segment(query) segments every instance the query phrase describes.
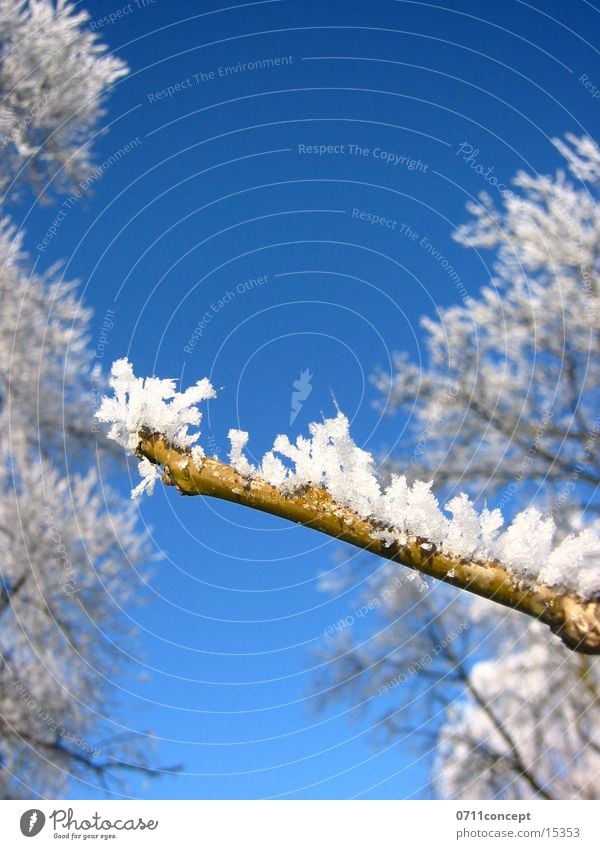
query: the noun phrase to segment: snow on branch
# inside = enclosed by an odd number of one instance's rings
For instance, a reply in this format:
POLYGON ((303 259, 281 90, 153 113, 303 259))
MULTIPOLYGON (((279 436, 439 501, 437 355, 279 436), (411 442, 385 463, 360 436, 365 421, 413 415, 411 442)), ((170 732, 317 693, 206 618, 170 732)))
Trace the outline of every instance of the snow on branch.
MULTIPOLYGON (((101 421, 112 425, 107 435, 131 453, 136 453, 141 431, 147 430, 162 434, 173 448, 186 449, 193 448, 194 459, 200 460, 204 453, 197 443, 201 432, 189 433, 188 427, 200 425, 202 414, 196 405, 205 400, 216 397, 215 391, 208 379, 202 379, 182 393, 177 391, 175 379, 136 378, 131 365, 126 358, 113 363, 110 384, 115 393, 113 398, 104 397, 96 416, 101 421)), ((160 475, 155 464, 150 463, 147 458, 142 458, 138 467, 143 481, 132 491, 132 498, 147 490, 151 494, 160 475)))
POLYGON ((503 532, 504 519, 498 509, 478 511, 464 493, 441 507, 428 482, 416 481, 410 486, 403 475, 395 475, 385 488, 377 477, 374 458, 354 443, 344 414, 309 425, 310 437, 299 437, 294 445, 285 435, 278 436, 258 467, 250 463, 244 454, 248 433, 230 430, 230 464, 206 458, 198 442, 200 433, 187 431, 202 421, 198 404, 216 395, 207 378, 180 394, 173 380, 136 378, 127 359, 114 363, 110 382, 115 397, 104 398, 96 417, 111 424, 109 436, 140 457, 141 483, 132 494, 151 491, 160 474, 157 466, 164 466, 162 479, 187 494, 213 495, 290 518, 454 584, 536 616, 551 625, 569 645, 576 647, 593 632, 594 650, 600 652, 600 623, 596 615, 600 607, 600 534, 591 528, 555 544, 555 523, 532 507, 518 514, 503 532), (565 610, 574 598, 586 611, 570 635, 565 631, 565 610))

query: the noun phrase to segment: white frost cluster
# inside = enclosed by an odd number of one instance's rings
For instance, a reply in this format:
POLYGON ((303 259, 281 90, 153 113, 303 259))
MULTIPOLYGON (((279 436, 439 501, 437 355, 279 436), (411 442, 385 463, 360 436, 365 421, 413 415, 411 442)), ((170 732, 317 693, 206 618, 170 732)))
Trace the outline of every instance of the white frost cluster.
MULTIPOLYGON (((393 475, 390 484, 383 489, 377 476, 373 456, 354 443, 349 431, 349 420, 340 412, 334 417, 309 426, 310 438, 298 437, 294 445, 284 434, 276 438, 272 449, 265 454, 259 466, 252 465, 243 453, 249 439, 246 432, 234 429, 229 432, 231 465, 244 477, 264 480, 285 492, 292 492, 308 485, 324 487, 339 505, 349 508, 378 527, 374 535, 389 545, 406 543, 410 538, 423 537, 424 548, 433 547, 449 555, 483 561, 498 560, 520 578, 574 591, 586 599, 600 593, 600 535, 597 529, 588 528, 577 535, 572 534, 553 548, 556 530, 553 520, 531 507, 517 515, 505 531, 501 532, 504 521, 499 510, 478 512, 465 493, 455 497, 442 508, 431 490, 431 482, 416 481, 409 484, 404 476, 393 475)), ((96 417, 112 424, 109 436, 130 451, 135 451, 142 427, 161 434, 177 448, 192 448, 202 457, 202 450, 197 444, 199 433, 188 433, 188 426, 198 426, 202 417, 197 404, 216 395, 208 379, 204 379, 182 393, 177 392, 175 381, 155 378, 137 379, 128 360, 119 360, 114 364, 110 383, 115 393, 115 398, 104 398, 96 417)), ((139 466, 143 481, 134 491, 134 495, 151 489, 159 474, 156 466, 143 459, 139 466)))
MULTIPOLYGON (((201 432, 189 433, 189 426, 199 427, 202 415, 197 405, 204 400, 215 397, 215 391, 209 380, 205 378, 181 393, 177 391, 175 379, 136 378, 130 363, 124 358, 115 362, 112 367, 110 385, 114 392, 114 397, 104 397, 96 416, 100 421, 112 424, 108 436, 133 454, 139 442, 139 433, 143 429, 162 434, 168 443, 177 448, 185 449, 193 447, 197 457, 202 456, 202 449, 197 443, 201 432)), ((132 496, 136 496, 147 490, 151 493, 160 474, 158 467, 143 457, 138 467, 143 481, 132 491, 132 496)))
POLYGON ((247 433, 233 429, 229 433, 232 449, 230 456, 231 463, 240 474, 259 477, 276 486, 290 491, 306 485, 324 486, 339 504, 350 507, 366 518, 375 518, 374 512, 380 496, 379 484, 374 473, 374 461, 372 456, 355 445, 349 433, 349 425, 346 417, 340 412, 337 417, 308 425, 312 439, 298 437, 296 444, 292 444, 287 436, 281 435, 276 438, 272 450, 266 453, 259 468, 252 467, 241 453, 248 439, 247 433), (288 461, 286 465, 276 454, 288 461))
POLYGON ((553 519, 544 517, 533 507, 518 514, 504 532, 500 533, 504 520, 499 509, 478 511, 464 493, 445 504, 445 514, 431 489, 431 482, 415 481, 411 486, 403 475, 393 475, 389 485, 383 490, 376 475, 373 457, 354 443, 349 433, 349 422, 341 412, 336 417, 309 426, 312 439, 299 437, 294 446, 286 436, 279 436, 259 467, 252 466, 242 453, 249 437, 245 432, 233 430, 228 434, 232 445, 230 460, 237 471, 246 476, 257 477, 286 490, 293 490, 309 484, 323 486, 336 501, 380 526, 375 535, 390 545, 396 542, 404 545, 410 537, 422 537, 448 555, 484 561, 498 560, 520 578, 576 592, 586 599, 600 593, 600 535, 596 529, 589 528, 576 535, 572 534, 553 548, 556 529, 553 519), (291 462, 286 466, 276 454, 291 462))

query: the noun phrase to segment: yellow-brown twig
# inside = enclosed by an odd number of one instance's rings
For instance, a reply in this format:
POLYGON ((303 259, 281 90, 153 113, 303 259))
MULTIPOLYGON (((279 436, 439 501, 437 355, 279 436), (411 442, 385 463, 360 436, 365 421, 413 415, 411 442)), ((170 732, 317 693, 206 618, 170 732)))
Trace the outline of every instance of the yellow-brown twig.
POLYGON ((311 486, 288 495, 261 479, 247 480, 229 465, 214 459, 204 458, 201 463, 194 462, 190 452, 169 446, 160 434, 141 433, 137 454, 163 467, 162 482, 176 487, 180 493, 187 495, 204 495, 223 499, 278 516, 329 535, 402 564, 417 571, 529 615, 548 625, 569 648, 588 654, 600 654, 600 601, 586 601, 571 593, 559 593, 551 587, 543 585, 530 586, 516 578, 497 561, 482 562, 453 557, 440 551, 424 538, 410 538, 405 545, 394 543, 390 546, 372 535, 383 529, 336 502, 326 490, 311 486))

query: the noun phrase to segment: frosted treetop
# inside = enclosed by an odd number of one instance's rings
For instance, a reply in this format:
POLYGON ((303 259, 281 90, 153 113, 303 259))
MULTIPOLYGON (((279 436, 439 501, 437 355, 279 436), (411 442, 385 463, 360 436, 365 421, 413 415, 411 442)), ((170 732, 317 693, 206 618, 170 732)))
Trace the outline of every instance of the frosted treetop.
MULTIPOLYGON (((515 516, 508 528, 499 509, 478 512, 466 494, 458 495, 442 507, 431 490, 432 482, 415 481, 411 486, 403 475, 395 475, 385 488, 378 479, 373 456, 355 444, 349 432, 349 421, 340 411, 335 417, 309 425, 310 437, 298 437, 294 445, 285 434, 278 436, 258 467, 250 463, 244 454, 248 433, 234 429, 229 432, 231 465, 245 478, 264 480, 287 494, 309 485, 324 488, 338 504, 350 509, 373 524, 373 536, 389 544, 406 544, 410 538, 422 538, 424 547, 430 546, 448 555, 481 562, 498 561, 518 578, 532 584, 537 582, 590 599, 600 593, 600 535, 594 527, 568 536, 556 546, 554 521, 532 506, 515 516)), ((205 454, 199 444, 201 415, 198 404, 217 395, 209 380, 205 378, 183 392, 177 391, 174 379, 136 378, 130 363, 124 358, 114 363, 110 383, 115 397, 105 397, 96 415, 99 420, 110 424, 109 436, 130 452, 136 452, 142 429, 161 434, 172 447, 192 453, 192 460, 201 466, 205 454)), ((160 474, 156 466, 145 459, 140 461, 141 482, 131 495, 151 491, 160 474)))

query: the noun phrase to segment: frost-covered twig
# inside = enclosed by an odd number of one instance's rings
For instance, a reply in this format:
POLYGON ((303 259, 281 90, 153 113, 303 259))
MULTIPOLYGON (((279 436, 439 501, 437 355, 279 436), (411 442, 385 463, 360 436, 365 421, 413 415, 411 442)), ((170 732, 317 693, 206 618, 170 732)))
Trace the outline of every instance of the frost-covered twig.
POLYGON ((200 434, 187 432, 190 425, 200 425, 201 415, 196 403, 216 395, 206 378, 182 394, 176 391, 174 381, 136 378, 129 363, 122 359, 114 364, 111 384, 116 397, 104 399, 97 417, 112 424, 110 436, 139 456, 143 480, 133 493, 152 488, 162 466, 162 482, 175 486, 182 494, 218 497, 285 518, 320 531, 444 581, 523 612, 546 623, 571 648, 588 653, 600 653, 600 535, 590 528, 553 546, 554 523, 532 508, 518 514, 502 534, 503 519, 499 510, 477 512, 465 494, 451 500, 443 513, 428 483, 416 482, 410 487, 403 476, 396 475, 384 490, 376 476, 373 457, 351 441, 346 417, 340 413, 334 418, 310 425, 311 439, 300 437, 294 446, 285 435, 278 437, 258 468, 249 463, 243 452, 249 435, 237 430, 230 431, 230 464, 206 457, 197 443, 200 434))

